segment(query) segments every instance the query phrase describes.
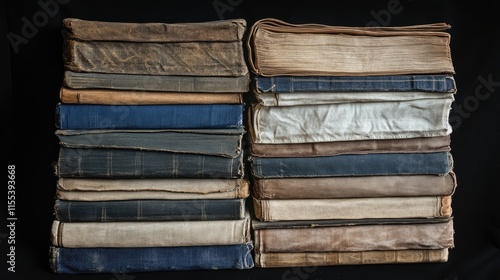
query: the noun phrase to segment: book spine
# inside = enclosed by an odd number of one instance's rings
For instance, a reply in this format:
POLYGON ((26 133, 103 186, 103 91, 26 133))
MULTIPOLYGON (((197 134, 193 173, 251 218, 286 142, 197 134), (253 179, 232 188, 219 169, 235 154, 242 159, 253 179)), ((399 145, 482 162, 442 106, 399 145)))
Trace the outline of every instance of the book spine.
POLYGON ((388 264, 427 263, 442 263, 447 262, 449 253, 449 248, 442 248, 444 249, 396 250, 366 251, 354 252, 326 252, 272 253, 256 253, 254 259, 255 263, 255 267, 272 267, 276 268, 281 267, 325 266, 346 265, 381 264, 388 264))
POLYGON ((51 246, 49 252, 50 268, 54 273, 61 274, 104 273, 121 273, 140 272, 163 271, 179 271, 199 269, 204 270, 237 269, 236 270, 250 269, 254 267, 254 262, 252 253, 253 247, 253 242, 251 242, 231 245, 201 246, 157 247, 131 248, 68 248, 51 246), (201 258, 198 256, 206 256, 201 258))
POLYGON ((70 39, 64 39, 63 52, 63 60, 65 70, 80 72, 112 73, 121 74, 164 75, 211 76, 244 76, 249 72, 244 59, 242 41, 228 42, 181 42, 159 43, 104 41, 81 41, 70 39))
POLYGON ((457 186, 456 177, 453 171, 443 176, 429 175, 414 175, 362 176, 346 176, 315 178, 280 178, 266 179, 254 178, 252 186, 252 196, 258 199, 310 199, 362 197, 391 197, 426 196, 445 196, 453 194, 457 186))
POLYGON ((256 76, 252 82, 257 92, 264 93, 300 93, 323 92, 368 92, 372 91, 377 92, 406 91, 416 91, 433 92, 452 93, 456 92, 456 84, 453 75, 388 75, 384 76, 297 76, 282 76, 272 77, 256 76))
POLYGON ((73 248, 79 248, 102 247, 108 248, 113 247, 153 247, 188 246, 231 245, 245 243, 251 241, 250 232, 250 222, 249 215, 246 215, 244 219, 230 220, 190 221, 142 221, 100 222, 61 222, 57 220, 53 221, 51 229, 51 242, 53 246, 73 248))
POLYGON ((214 129, 227 128, 242 128, 244 104, 173 104, 151 105, 108 105, 86 104, 70 104, 60 103, 56 105, 56 127, 60 129, 174 129, 193 129, 210 128, 214 129))
POLYGON ((245 199, 216 199, 208 200, 204 199, 182 200, 161 200, 153 199, 151 200, 127 200, 105 201, 78 201, 56 200, 54 206, 55 218, 62 222, 106 222, 129 221, 193 221, 200 220, 204 221, 213 220, 229 220, 244 219, 245 199))
POLYGON ((60 91, 60 99, 62 103, 73 104, 91 104, 114 105, 144 105, 167 104, 242 104, 242 95, 239 93, 201 93, 157 92, 134 91, 118 90, 104 90, 82 89, 73 89, 66 87, 62 87, 60 91))
POLYGON ((202 179, 231 178, 241 178, 243 175, 243 153, 234 158, 193 154, 172 153, 166 152, 133 150, 123 149, 77 149, 64 147, 60 147, 60 151, 56 168, 56 175, 62 177, 70 177, 81 178, 85 177, 104 178, 196 178, 202 179))
POLYGON ((314 199, 259 199, 253 198, 254 213, 257 219, 268 222, 277 221, 310 220, 343 219, 366 219, 419 218, 451 217, 451 196, 439 197, 420 196, 418 197, 390 197, 368 198, 314 199))
POLYGON ((81 72, 65 71, 63 81, 64 86, 75 89, 81 89, 98 88, 120 90, 134 90, 170 92, 189 92, 212 93, 245 93, 249 91, 250 77, 249 73, 243 76, 234 77, 216 76, 190 76, 168 75, 149 75, 127 74, 97 73, 87 73, 81 72))
POLYGON ((322 226, 306 228, 276 228, 254 229, 255 253, 280 252, 312 252, 347 251, 397 250, 412 249, 441 249, 454 247, 454 238, 453 219, 446 222, 422 224, 387 224, 332 226, 322 226))
POLYGON ((252 157, 250 162, 252 175, 258 178, 263 178, 320 177, 343 176, 397 175, 444 175, 449 173, 452 169, 451 156, 450 152, 439 152, 435 153, 401 153, 346 155, 315 157, 260 158, 252 157))

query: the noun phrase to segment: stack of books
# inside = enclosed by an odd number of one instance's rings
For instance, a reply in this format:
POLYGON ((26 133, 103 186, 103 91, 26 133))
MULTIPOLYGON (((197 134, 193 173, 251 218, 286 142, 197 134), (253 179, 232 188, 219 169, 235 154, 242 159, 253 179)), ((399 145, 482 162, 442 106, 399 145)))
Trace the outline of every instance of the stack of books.
POLYGON ((450 51, 449 25, 442 23, 395 27, 351 27, 316 24, 291 24, 276 19, 266 18, 256 22, 249 31, 248 42, 249 66, 254 75, 251 84, 255 99, 248 112, 249 128, 251 188, 255 262, 256 267, 279 267, 401 263, 447 262, 450 247, 454 247, 454 236, 451 197, 456 187, 450 144, 451 127, 448 118, 456 89, 450 51))
POLYGON ((173 270, 214 269, 248 269, 254 267, 250 227, 251 219, 245 200, 250 196, 249 181, 245 173, 243 139, 245 132, 243 94, 249 91, 249 73, 243 53, 243 35, 246 29, 246 20, 238 19, 192 23, 137 23, 103 22, 68 18, 63 21, 62 31, 64 42, 63 53, 65 72, 56 111, 56 133, 61 145, 55 172, 58 179, 54 208, 55 216, 51 232, 50 263, 53 272, 63 274, 90 273, 118 273, 173 270))

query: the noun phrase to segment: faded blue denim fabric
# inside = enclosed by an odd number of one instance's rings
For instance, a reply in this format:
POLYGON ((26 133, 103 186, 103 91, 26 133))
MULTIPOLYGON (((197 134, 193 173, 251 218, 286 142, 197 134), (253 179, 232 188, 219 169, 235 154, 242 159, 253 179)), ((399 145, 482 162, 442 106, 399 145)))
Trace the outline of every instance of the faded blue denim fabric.
POLYGON ((209 128, 213 129, 226 128, 238 128, 243 126, 243 120, 244 104, 171 104, 149 105, 108 105, 86 104, 72 104, 60 103, 56 105, 56 127, 59 129, 178 129, 188 129, 209 128))
POLYGON ((299 93, 318 92, 339 92, 380 91, 421 91, 444 92, 456 92, 455 78, 451 75, 385 75, 383 76, 282 76, 270 77, 256 76, 252 82, 255 90, 265 93, 290 93, 295 92, 299 93))
POLYGON ((80 248, 50 247, 50 266, 53 272, 60 274, 105 273, 119 273, 188 270, 209 270, 232 269, 240 270, 254 268, 254 263, 252 252, 254 246, 252 242, 233 245, 199 246, 160 247, 126 248, 80 248))
POLYGON ((452 161, 452 156, 450 152, 438 152, 434 153, 410 153, 364 154, 353 154, 332 156, 316 157, 263 158, 251 157, 251 169, 252 175, 258 178, 308 177, 351 176, 384 175, 405 175, 428 174, 444 175, 451 171, 453 166, 452 161))

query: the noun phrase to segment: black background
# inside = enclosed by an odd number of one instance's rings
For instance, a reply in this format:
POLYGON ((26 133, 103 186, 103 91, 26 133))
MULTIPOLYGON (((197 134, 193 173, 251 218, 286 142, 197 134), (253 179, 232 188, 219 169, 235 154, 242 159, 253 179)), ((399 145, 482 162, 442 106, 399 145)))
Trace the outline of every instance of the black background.
MULTIPOLYGON (((35 1, 2 1, 0 13, 2 102, 4 117, 3 137, 4 159, 4 180, 0 234, 2 279, 84 279, 123 280, 200 278, 237 279, 442 279, 451 280, 474 279, 500 279, 500 202, 498 177, 500 173, 499 155, 500 133, 500 36, 498 14, 500 6, 498 1, 422 1, 412 0, 354 1, 260 1, 238 0, 172 1, 97 1, 59 0, 57 11, 43 19, 43 8, 35 1), (92 20, 135 22, 195 22, 235 18, 246 18, 249 28, 258 18, 273 17, 292 23, 318 23, 334 25, 367 26, 365 25, 393 26, 445 22, 451 25, 451 48, 458 91, 450 119, 454 129, 452 135, 452 151, 458 183, 453 199, 455 234, 455 247, 450 251, 449 262, 442 264, 412 264, 345 266, 267 269, 256 268, 242 271, 186 271, 84 275, 57 275, 51 272, 48 265, 48 249, 55 183, 53 166, 57 158, 58 143, 54 133, 54 110, 63 76, 61 22, 66 16, 92 20), (15 165, 16 169, 16 273, 7 272, 7 238, 9 233, 6 220, 7 184, 7 165, 15 165), (22 36, 26 21, 40 25, 19 44, 12 43, 9 39, 14 34, 22 36)), ((48 3, 56 0, 40 0, 48 3)))

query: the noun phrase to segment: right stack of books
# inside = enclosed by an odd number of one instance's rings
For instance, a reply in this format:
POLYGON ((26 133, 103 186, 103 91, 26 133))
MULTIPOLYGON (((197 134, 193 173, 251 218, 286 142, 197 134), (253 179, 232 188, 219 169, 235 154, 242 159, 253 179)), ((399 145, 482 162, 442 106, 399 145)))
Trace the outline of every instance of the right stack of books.
POLYGON ((350 27, 315 24, 290 24, 277 19, 267 18, 258 21, 251 27, 247 42, 250 68, 254 74, 251 85, 255 99, 248 113, 249 129, 251 184, 254 220, 252 224, 255 246, 255 263, 257 267, 275 267, 402 263, 446 262, 450 248, 454 247, 451 197, 457 186, 450 147, 451 126, 447 120, 456 89, 450 51, 449 25, 442 23, 395 27, 350 27))
POLYGON ((249 195, 249 184, 244 172, 242 139, 245 132, 243 95, 249 88, 249 73, 244 59, 242 37, 246 29, 246 21, 241 19, 188 23, 132 23, 92 21, 68 18, 63 21, 64 59, 65 75, 57 108, 56 121, 60 150, 56 168, 58 178, 51 235, 50 264, 53 272, 61 274, 98 273, 118 273, 175 270, 249 269, 254 265, 251 253, 253 246, 250 236, 250 219, 246 202, 249 195))

